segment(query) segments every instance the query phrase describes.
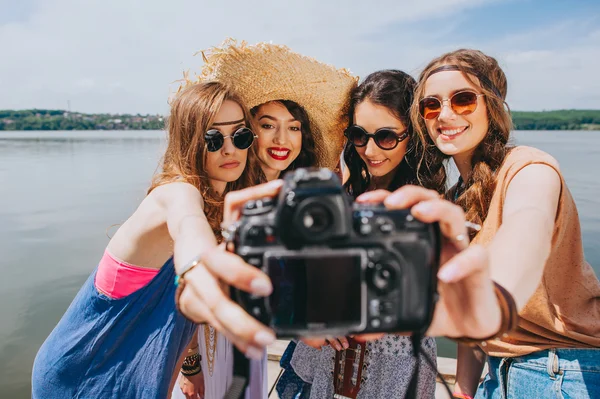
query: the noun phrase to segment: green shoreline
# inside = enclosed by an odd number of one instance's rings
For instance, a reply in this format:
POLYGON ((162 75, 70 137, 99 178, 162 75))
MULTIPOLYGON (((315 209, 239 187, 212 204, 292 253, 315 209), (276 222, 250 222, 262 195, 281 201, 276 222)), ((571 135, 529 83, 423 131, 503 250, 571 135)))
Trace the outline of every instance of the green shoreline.
MULTIPOLYGON (((166 117, 161 115, 101 114, 89 114, 59 110, 31 109, 33 110, 0 110, 0 131, 50 130, 159 130, 164 128, 166 117)), ((513 121, 516 130, 600 130, 600 110, 556 110, 535 112, 523 111, 512 111, 513 121)))

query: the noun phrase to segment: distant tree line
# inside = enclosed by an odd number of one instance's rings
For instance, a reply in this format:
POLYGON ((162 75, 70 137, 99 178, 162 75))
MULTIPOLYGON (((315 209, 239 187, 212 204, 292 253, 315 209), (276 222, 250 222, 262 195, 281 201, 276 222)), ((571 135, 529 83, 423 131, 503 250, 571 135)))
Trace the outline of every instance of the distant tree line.
POLYGON ((512 111, 513 121, 516 130, 600 130, 600 110, 559 110, 555 111, 530 112, 512 111))
MULTIPOLYGON (((165 124, 164 117, 160 115, 100 114, 87 114, 57 110, 0 110, 0 130, 156 130, 163 129, 165 124)), ((556 111, 527 112, 517 111, 512 112, 513 120, 516 130, 600 130, 600 110, 560 110, 556 111)))
POLYGON ((164 117, 160 115, 152 115, 108 114, 87 114, 72 112, 61 110, 42 110, 34 109, 32 110, 0 110, 0 130, 158 130, 164 128, 164 117))

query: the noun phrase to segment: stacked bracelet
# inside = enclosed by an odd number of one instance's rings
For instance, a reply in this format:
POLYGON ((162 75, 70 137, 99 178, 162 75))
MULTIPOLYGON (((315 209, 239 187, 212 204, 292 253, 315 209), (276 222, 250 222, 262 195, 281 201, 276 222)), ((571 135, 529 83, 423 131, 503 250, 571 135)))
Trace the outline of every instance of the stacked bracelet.
POLYGON ((453 340, 459 343, 474 346, 478 344, 484 347, 488 344, 485 342, 494 339, 506 338, 510 332, 517 328, 518 320, 518 311, 513 297, 506 289, 497 283, 494 282, 495 293, 501 310, 501 324, 499 330, 494 334, 488 337, 476 339, 467 337, 451 338, 453 340))
POLYGON ((198 352, 193 354, 185 357, 183 364, 181 368, 181 374, 185 376, 192 376, 197 374, 202 371, 201 362, 201 357, 198 352))

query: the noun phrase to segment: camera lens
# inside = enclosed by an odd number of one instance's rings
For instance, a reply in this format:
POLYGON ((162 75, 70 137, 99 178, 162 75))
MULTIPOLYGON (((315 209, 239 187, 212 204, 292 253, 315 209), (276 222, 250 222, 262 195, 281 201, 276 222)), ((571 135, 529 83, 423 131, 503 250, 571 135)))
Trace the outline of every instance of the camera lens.
POLYGON ((300 219, 303 227, 307 232, 315 234, 320 233, 328 229, 332 223, 332 216, 328 208, 317 203, 313 203, 303 209, 300 219))

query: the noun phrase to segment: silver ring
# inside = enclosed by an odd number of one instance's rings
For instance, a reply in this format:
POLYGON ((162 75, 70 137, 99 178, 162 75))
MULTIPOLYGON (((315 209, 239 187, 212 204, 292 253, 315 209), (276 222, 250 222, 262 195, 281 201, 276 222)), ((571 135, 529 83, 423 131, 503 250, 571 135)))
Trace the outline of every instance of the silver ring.
POLYGON ((474 230, 478 232, 481 230, 481 225, 474 223, 473 223, 469 221, 465 221, 465 225, 467 228, 468 229, 474 230))
POLYGON ((460 234, 454 237, 454 241, 459 242, 461 242, 465 240, 466 239, 466 235, 464 234, 460 234))
POLYGON ((234 237, 237 230, 239 226, 239 221, 228 224, 227 226, 223 223, 221 223, 221 234, 224 239, 226 242, 230 242, 234 237))

